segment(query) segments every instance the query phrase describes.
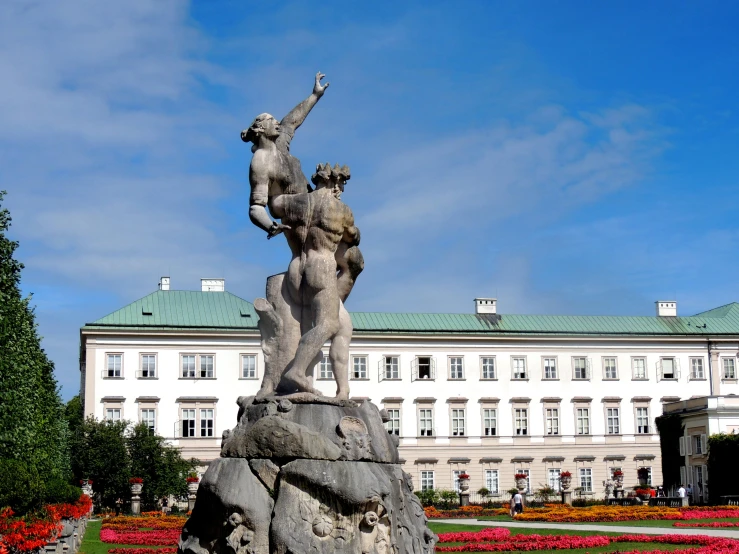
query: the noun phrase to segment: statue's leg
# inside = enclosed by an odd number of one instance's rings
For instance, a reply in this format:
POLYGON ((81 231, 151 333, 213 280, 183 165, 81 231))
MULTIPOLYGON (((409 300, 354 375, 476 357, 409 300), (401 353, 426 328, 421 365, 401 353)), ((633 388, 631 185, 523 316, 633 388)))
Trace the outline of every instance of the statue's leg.
POLYGON ((312 387, 306 373, 310 365, 319 353, 327 340, 337 333, 339 326, 339 302, 335 279, 332 279, 327 287, 315 293, 311 303, 314 321, 314 327, 301 336, 295 358, 285 375, 285 379, 295 384, 300 391, 319 394, 312 387))
POLYGON ((337 399, 346 400, 349 396, 349 347, 353 330, 351 319, 349 314, 341 302, 339 314, 339 330, 332 340, 329 355, 333 372, 337 385, 337 399))

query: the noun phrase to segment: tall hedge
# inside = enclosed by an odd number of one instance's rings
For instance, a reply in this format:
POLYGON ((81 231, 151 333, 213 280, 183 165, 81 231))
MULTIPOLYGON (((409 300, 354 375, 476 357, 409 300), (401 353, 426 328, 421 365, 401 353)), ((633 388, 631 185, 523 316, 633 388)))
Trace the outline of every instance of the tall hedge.
POLYGON ((680 467, 684 465, 684 457, 680 455, 679 448, 679 440, 683 435, 684 428, 681 418, 679 414, 665 414, 656 418, 656 424, 660 437, 660 445, 662 464, 663 484, 667 490, 672 487, 677 487, 680 483, 680 467))
POLYGON ((711 503, 719 503, 719 497, 725 495, 739 495, 739 475, 736 470, 736 465, 739 458, 739 435, 721 433, 712 435, 708 439, 708 487, 711 503))
MULTIPOLYGON (((12 220, 7 209, 0 209, 0 506, 9 505, 21 513, 47 502, 67 499, 76 492, 69 489, 68 480, 70 476, 68 445, 68 433, 63 406, 54 375, 54 367, 41 346, 30 297, 23 297, 20 290, 22 264, 13 257, 19 244, 6 236, 12 220)), ((0 190, 0 207, 6 192, 0 190)))

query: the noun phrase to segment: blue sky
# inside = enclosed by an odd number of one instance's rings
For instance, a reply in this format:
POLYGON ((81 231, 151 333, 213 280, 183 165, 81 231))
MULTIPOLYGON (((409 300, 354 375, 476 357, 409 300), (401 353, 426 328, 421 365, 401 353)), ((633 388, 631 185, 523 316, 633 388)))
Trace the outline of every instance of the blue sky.
POLYGON ((739 300, 736 220, 739 131, 739 4, 732 2, 371 2, 101 2, 0 3, 0 184, 14 220, 10 235, 21 243, 17 255, 25 264, 23 291, 32 294, 45 347, 54 361, 65 399, 77 393, 79 327, 155 290, 160 276, 171 275, 173 288, 196 290, 201 277, 225 276, 227 290, 250 300, 262 295, 265 276, 285 269, 288 252, 283 241, 269 241, 248 220, 248 169, 251 153, 238 134, 259 113, 268 111, 279 118, 310 93, 315 71, 325 72, 331 87, 295 137, 292 149, 309 176, 318 161, 351 165, 353 177, 343 198, 355 211, 367 266, 347 306, 354 311, 470 312, 475 296, 498 296, 501 313, 653 314, 656 299, 676 298, 683 315, 739 300))

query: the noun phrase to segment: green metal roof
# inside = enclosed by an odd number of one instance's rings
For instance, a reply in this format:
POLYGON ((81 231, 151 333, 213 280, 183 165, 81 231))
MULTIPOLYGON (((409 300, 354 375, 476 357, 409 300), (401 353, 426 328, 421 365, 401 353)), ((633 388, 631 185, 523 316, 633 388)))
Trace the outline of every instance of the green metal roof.
POLYGON ((85 326, 86 327, 136 327, 148 329, 153 327, 172 328, 212 328, 253 329, 257 327, 258 317, 252 304, 228 292, 170 291, 157 291, 85 326))
MULTIPOLYGON (((739 335, 739 304, 733 303, 692 316, 682 317, 631 316, 514 315, 504 314, 430 314, 353 312, 351 316, 356 333, 421 334, 483 334, 592 335, 608 336, 621 335, 705 336, 722 335, 739 335)), ((132 330, 177 329, 218 329, 253 330, 257 328, 258 317, 251 303, 227 292, 173 291, 157 291, 85 326, 84 329, 125 328, 132 330)))

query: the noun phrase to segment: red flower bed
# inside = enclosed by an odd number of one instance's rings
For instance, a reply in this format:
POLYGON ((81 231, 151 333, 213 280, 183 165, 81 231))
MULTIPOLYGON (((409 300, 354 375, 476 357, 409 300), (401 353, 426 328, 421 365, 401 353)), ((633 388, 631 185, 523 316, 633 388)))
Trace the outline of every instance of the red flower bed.
POLYGON ((733 522, 702 522, 686 523, 676 522, 672 524, 674 527, 693 528, 707 527, 711 528, 718 528, 739 527, 739 523, 733 522))
POLYGON ((0 550, 11 554, 29 552, 41 548, 47 543, 53 541, 61 529, 61 520, 65 518, 78 519, 88 514, 92 505, 90 498, 85 495, 81 495, 80 499, 73 504, 56 504, 46 506, 40 514, 27 516, 23 518, 14 517, 14 513, 10 508, 0 509, 0 550))
POLYGON ((167 547, 165 548, 154 549, 150 548, 114 548, 108 550, 108 554, 173 554, 177 551, 177 547, 167 547))
POLYGON ((148 531, 117 531, 110 529, 102 529, 100 535, 101 541, 108 543, 157 546, 169 546, 176 545, 181 533, 181 529, 156 530, 148 531))
POLYGON ((696 519, 721 518, 739 518, 739 509, 729 508, 719 508, 703 507, 703 509, 695 509, 691 507, 690 509, 681 510, 681 519, 686 520, 696 519))
MULTIPOLYGON (((698 547, 679 551, 684 554, 739 554, 739 540, 701 535, 631 535, 609 536, 547 535, 510 535, 509 529, 492 527, 476 532, 443 533, 439 535, 439 544, 436 548, 436 552, 497 552, 514 551, 561 550, 581 548, 593 548, 607 546, 612 543, 646 543, 693 546, 698 547), (444 547, 444 543, 462 542, 466 544, 444 547)), ((656 554, 664 551, 654 550, 647 554, 656 554)), ((645 554, 642 550, 639 554, 645 554)))

